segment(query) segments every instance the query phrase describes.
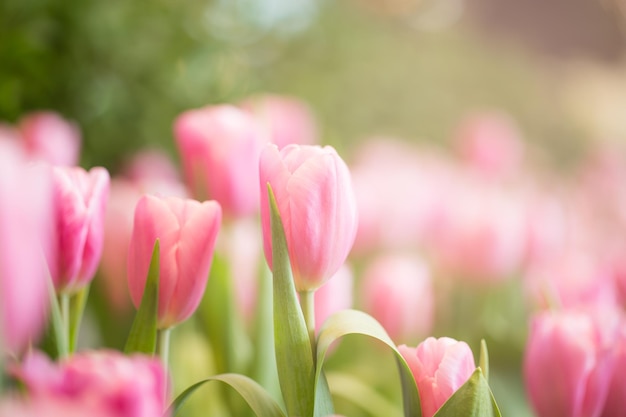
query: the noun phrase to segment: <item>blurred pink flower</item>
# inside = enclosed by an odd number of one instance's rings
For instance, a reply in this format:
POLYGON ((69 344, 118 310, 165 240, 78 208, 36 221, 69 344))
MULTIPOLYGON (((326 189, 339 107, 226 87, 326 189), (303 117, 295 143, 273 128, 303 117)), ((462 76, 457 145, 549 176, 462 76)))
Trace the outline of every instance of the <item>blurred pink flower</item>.
POLYGON ((132 230, 135 207, 142 195, 146 193, 161 196, 187 197, 185 186, 180 181, 175 167, 165 154, 155 151, 148 151, 137 154, 124 169, 124 175, 111 179, 110 194, 105 216, 105 224, 104 243, 100 270, 103 279, 99 281, 115 311, 122 313, 132 306, 128 290, 127 272, 128 252, 132 230))
POLYGON ((613 366, 614 370, 605 404, 600 417, 619 417, 623 416, 626 409, 626 376, 623 371, 626 367, 626 320, 622 314, 620 326, 616 342, 613 347, 615 358, 615 362, 613 366))
POLYGON ((377 257, 366 268, 362 276, 361 299, 364 311, 370 314, 380 322, 394 341, 399 342, 410 342, 429 334, 433 326, 434 304, 434 293, 430 273, 426 264, 417 257, 401 254, 388 254, 377 257))
POLYGON ((69 167, 53 166, 54 199, 56 230, 58 242, 55 253, 48 259, 51 275, 57 291, 70 293, 78 290, 90 282, 93 278, 101 258, 104 235, 104 217, 108 199, 110 178, 108 172, 103 168, 97 167, 92 169, 88 172, 79 167, 69 167))
POLYGON ((57 364, 52 362, 41 353, 35 352, 27 356, 22 364, 15 372, 17 376, 25 385, 29 397, 35 404, 46 400, 55 405, 63 404, 63 400, 71 401, 83 410, 83 415, 93 416, 87 412, 93 411, 103 416, 130 417, 150 417, 161 416, 164 411, 168 386, 166 373, 158 359, 140 355, 126 356, 116 351, 92 351, 79 353, 57 364))
POLYGON ((192 194, 199 200, 209 198, 218 201, 222 207, 226 219, 251 215, 257 212, 259 206, 258 183, 258 169, 259 157, 263 141, 257 125, 251 115, 233 106, 221 105, 186 111, 176 118, 174 130, 183 165, 185 179, 192 194))
POLYGON ((600 417, 608 391, 614 365, 614 357, 609 347, 614 341, 614 320, 608 316, 600 318, 586 312, 569 310, 563 311, 547 311, 537 314, 532 321, 524 358, 523 369, 525 384, 531 404, 539 417, 600 417))
POLYGON ((470 167, 488 178, 499 179, 509 178, 520 172, 524 150, 524 145, 519 130, 511 118, 504 114, 495 112, 474 113, 463 120, 456 133, 456 143, 463 162, 470 167))
POLYGON ((269 94, 251 97, 240 104, 241 108, 251 113, 255 118, 268 142, 276 144, 280 149, 290 144, 311 145, 317 143, 316 125, 312 113, 306 104, 297 99, 290 97, 269 94))
POLYGON ((514 273, 519 271, 523 264, 527 242, 526 219, 522 197, 513 191, 486 184, 473 177, 460 174, 453 188, 446 190, 447 203, 439 223, 437 231, 433 234, 431 249, 438 268, 454 277, 468 279, 477 282, 495 282, 512 277, 514 273))
POLYGON ((50 179, 49 166, 27 166, 25 156, 22 151, 15 143, 0 141, 0 231, 0 310, 0 357, 7 351, 17 354, 32 340, 36 340, 45 323, 48 303, 47 271, 44 255, 50 252, 53 242, 52 185, 50 179))
POLYGON ((314 295, 315 313, 315 318, 316 330, 319 331, 324 322, 332 315, 342 310, 351 308, 353 303, 353 291, 354 281, 352 271, 345 263, 333 277, 316 291, 314 295))
POLYGON ((450 187, 450 168, 444 158, 432 152, 408 145, 398 140, 388 139, 370 140, 361 148, 351 169, 353 176, 359 215, 359 223, 354 252, 362 254, 379 249, 402 248, 420 246, 429 244, 433 231, 437 229, 440 218, 443 212, 444 194, 450 187))
POLYGON ((267 184, 271 184, 284 228, 287 245, 297 291, 315 290, 336 273, 344 262, 354 242, 358 224, 356 203, 348 167, 332 147, 290 145, 279 151, 276 145, 267 145, 261 156, 260 169, 261 214, 265 255, 268 265, 272 268, 272 251, 269 202, 267 188, 267 184))
POLYGON ((128 260, 128 279, 130 292, 134 305, 139 308, 143 294, 153 249, 156 239, 160 239, 160 269, 158 325, 161 329, 168 328, 185 320, 191 316, 198 306, 205 290, 213 255, 216 239, 221 223, 221 208, 217 202, 209 201, 202 203, 194 200, 171 197, 161 198, 145 194, 136 206, 128 260))
POLYGON ((571 250, 554 257, 550 261, 535 265, 529 270, 524 278, 524 285, 531 302, 535 307, 544 308, 555 306, 565 308, 599 306, 617 306, 618 299, 614 281, 609 266, 602 263, 588 251, 578 250, 571 250))
POLYGON ((107 412, 90 403, 78 402, 72 399, 47 397, 45 398, 33 398, 29 399, 19 398, 6 398, 0 401, 0 417, 82 417, 86 416, 93 417, 117 417, 120 415, 116 412, 107 412))
POLYGON ((410 348, 405 345, 398 346, 399 351, 407 362, 417 383, 421 404, 423 417, 432 417, 435 413, 470 377, 476 368, 472 352, 468 345, 464 342, 455 340, 447 337, 437 338, 429 337, 415 348, 410 348))
POLYGON ((75 124, 66 120, 55 112, 41 112, 31 113, 23 117, 19 122, 19 133, 24 146, 28 154, 33 158, 45 161, 53 165, 74 166, 78 164, 81 141, 81 137, 79 129, 75 124))

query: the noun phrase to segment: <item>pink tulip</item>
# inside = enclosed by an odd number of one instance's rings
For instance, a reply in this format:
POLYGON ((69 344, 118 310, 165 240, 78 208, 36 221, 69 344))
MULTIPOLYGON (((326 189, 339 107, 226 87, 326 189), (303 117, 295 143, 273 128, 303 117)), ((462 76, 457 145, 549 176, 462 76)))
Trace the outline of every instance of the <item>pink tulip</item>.
POLYGON ((305 146, 290 145, 279 151, 276 145, 267 145, 262 153, 260 162, 261 214, 263 230, 265 256, 269 266, 272 267, 272 251, 269 206, 267 184, 270 184, 274 193, 283 225, 297 291, 309 291, 318 288, 338 270, 345 260, 354 242, 358 223, 355 197, 352 188, 349 170, 343 161, 332 147, 305 146))
POLYGON ((70 401, 82 409, 85 415, 93 416, 88 411, 100 412, 102 416, 131 417, 150 417, 161 416, 164 410, 166 392, 168 388, 166 374, 159 360, 141 355, 125 356, 115 351, 91 351, 77 354, 58 364, 52 362, 42 354, 37 352, 27 356, 21 367, 15 371, 19 379, 25 384, 29 397, 33 403, 45 401, 70 401))
POLYGON ((468 345, 464 342, 460 342, 448 337, 437 338, 429 337, 415 348, 410 348, 405 345, 398 346, 400 352, 409 365, 417 383, 421 404, 423 417, 432 417, 435 413, 470 377, 476 368, 472 352, 468 345))
POLYGON ((621 371, 626 368, 626 322, 622 315, 620 329, 617 340, 614 346, 615 362, 613 368, 618 371, 613 372, 606 401, 600 417, 619 417, 623 416, 626 409, 626 375, 621 371))
POLYGON ((50 252, 52 244, 52 186, 48 169, 42 166, 26 167, 26 157, 15 143, 0 141, 0 231, 0 311, 0 358, 6 351, 18 354, 32 340, 36 340, 45 323, 48 303, 47 284, 47 271, 43 255, 50 252))
POLYGON ((163 196, 187 197, 185 186, 180 182, 174 167, 170 160, 163 154, 155 151, 148 151, 137 154, 123 171, 125 176, 112 179, 110 189, 110 195, 105 216, 105 225, 104 244, 100 269, 103 279, 99 281, 115 311, 123 312, 132 306, 128 292, 127 268, 128 264, 128 251, 132 231, 135 206, 144 193, 163 196))
POLYGON ((71 399, 57 398, 49 397, 51 398, 39 398, 33 399, 13 398, 5 399, 0 402, 0 417, 82 417, 86 416, 93 417, 119 417, 118 413, 100 409, 89 401, 84 401, 78 402, 71 399))
POLYGON ((319 331, 325 320, 335 313, 352 307, 353 301, 353 293, 354 281, 352 271, 345 263, 332 278, 316 291, 314 295, 315 311, 315 317, 316 331, 319 331))
POLYGON ((39 112, 29 114, 22 118, 19 123, 19 130, 26 150, 31 157, 48 162, 54 165, 73 166, 78 163, 81 139, 80 131, 76 125, 64 119, 59 115, 53 112, 39 112))
POLYGON ((493 112, 484 112, 471 115, 464 120, 458 130, 456 140, 462 159, 468 166, 487 177, 499 179, 508 177, 520 171, 524 149, 518 128, 508 116, 493 112))
POLYGON ((430 273, 426 264, 418 258, 398 254, 380 256, 368 265, 363 275, 362 288, 362 297, 363 309, 379 321, 394 340, 404 342, 411 341, 418 337, 429 334, 433 324, 434 306, 434 293, 430 273))
POLYGON ((223 106, 210 106, 195 110, 188 111, 180 115, 175 122, 174 131, 181 156, 186 181, 193 195, 200 200, 210 198, 219 202, 223 209, 225 218, 233 218, 251 215, 257 212, 259 204, 259 197, 257 188, 259 155, 262 145, 262 139, 257 125, 249 114, 233 106, 221 105, 223 106))
POLYGON ((539 314, 533 319, 526 349, 523 367, 525 383, 531 404, 539 417, 595 417, 600 416, 608 391, 614 361, 608 347, 611 342, 612 320, 598 320, 585 312, 571 311, 547 311, 539 314))
POLYGON ((309 108, 302 102, 294 98, 284 96, 272 95, 264 95, 250 98, 243 102, 240 107, 249 112, 254 116, 266 136, 268 141, 275 144, 281 149, 289 144, 311 145, 317 143, 317 133, 314 119, 309 108))
POLYGON ((104 219, 109 190, 109 173, 103 168, 97 167, 92 169, 88 172, 79 167, 62 167, 58 166, 53 168, 54 195, 55 201, 56 230, 58 242, 57 251, 49 260, 49 267, 53 281, 58 292, 66 292, 70 293, 78 290, 90 282, 93 278, 101 258, 104 234, 104 219))
POLYGON ((138 308, 142 298, 153 249, 156 239, 160 239, 160 270, 158 324, 159 328, 168 328, 189 318, 198 306, 205 290, 207 282, 217 235, 221 222, 221 208, 216 201, 201 202, 173 197, 161 198, 145 194, 139 202, 135 210, 134 225, 129 249, 128 276, 129 288, 133 302, 138 308))

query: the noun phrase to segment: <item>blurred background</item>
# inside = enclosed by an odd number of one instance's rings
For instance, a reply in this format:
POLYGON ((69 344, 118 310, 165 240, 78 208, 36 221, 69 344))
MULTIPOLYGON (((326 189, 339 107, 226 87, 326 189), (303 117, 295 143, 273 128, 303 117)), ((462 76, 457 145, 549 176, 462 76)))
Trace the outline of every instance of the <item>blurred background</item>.
MULTIPOLYGON (((123 0, 4 0, 0 2, 0 121, 15 123, 27 112, 52 109, 78 124, 83 135, 81 164, 86 167, 100 165, 117 174, 133 152, 149 147, 161 148, 178 161, 172 129, 175 117, 185 110, 224 102, 237 103, 256 93, 271 93, 298 97, 309 105, 316 118, 322 144, 333 144, 353 164, 358 146, 371 137, 395 137, 427 147, 452 151, 462 120, 477 112, 494 112, 507 115, 531 160, 522 176, 539 167, 562 174, 574 172, 599 143, 623 144, 626 137, 626 4, 621 0, 192 0, 154 0, 134 2, 123 0)), ((532 416, 526 400, 520 370, 527 326, 527 310, 521 297, 519 280, 496 287, 457 287, 436 310, 437 322, 431 334, 467 340, 477 354, 479 339, 486 337, 492 353, 492 388, 505 416, 532 416), (455 312, 445 313, 452 304, 455 312)), ((381 370, 351 367, 370 358, 346 340, 328 365, 348 374, 361 373, 366 381, 376 381, 381 370)), ((126 333, 111 337, 119 323, 112 323, 105 312, 100 324, 105 345, 120 346, 126 333)), ((195 352, 193 341, 184 346, 189 369, 201 362, 204 344, 195 352)), ((602 198, 614 193, 624 182, 601 189, 592 185, 602 198)), ((358 276, 364 263, 364 251, 353 257, 358 276)), ((103 310, 104 299, 92 297, 97 310, 103 310)), ((393 391, 383 379, 378 391, 393 391)), ((388 358, 389 372, 396 375, 392 359, 388 358)), ((570 208, 569 199, 557 208, 570 208)))
POLYGON ((579 154, 589 139, 623 136, 626 131, 626 104, 624 6, 622 0, 536 0, 521 2, 510 0, 223 0, 189 1, 155 0, 140 2, 62 0, 5 0, 0 3, 0 119, 13 122, 26 112, 41 109, 55 110, 79 123, 84 135, 83 165, 103 165, 114 170, 128 151, 153 144, 174 151, 171 128, 175 116, 183 110, 211 103, 233 102, 258 91, 295 95, 311 104, 321 126, 323 141, 345 149, 370 135, 398 135, 412 140, 446 142, 459 119, 470 110, 498 108, 512 114, 527 139, 564 163, 579 154))

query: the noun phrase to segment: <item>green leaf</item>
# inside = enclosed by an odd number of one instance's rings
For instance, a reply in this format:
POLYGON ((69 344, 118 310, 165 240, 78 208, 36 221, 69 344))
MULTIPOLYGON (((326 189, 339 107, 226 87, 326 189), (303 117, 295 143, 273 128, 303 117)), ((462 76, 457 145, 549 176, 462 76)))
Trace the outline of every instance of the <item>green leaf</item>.
POLYGON ((484 339, 481 339, 480 352, 479 362, 479 366, 481 369, 487 382, 489 381, 489 357, 488 352, 487 345, 484 339))
POLYGON ((69 352, 71 353, 75 352, 78 338, 78 334, 82 318, 90 290, 90 285, 87 285, 78 292, 70 297, 70 311, 69 334, 69 352))
POLYGON ((313 353, 303 314, 299 305, 294 284, 283 226, 271 186, 268 184, 271 219, 272 243, 274 327, 275 350, 279 380, 288 415, 293 416, 310 417, 314 415, 314 405, 315 391, 313 353))
POLYGON ((154 355, 157 342, 158 302, 159 290, 159 251, 160 247, 159 238, 155 242, 145 287, 140 306, 132 325, 124 350, 126 354, 137 352, 154 355))
POLYGON ((480 368, 477 368, 467 382, 461 386, 443 405, 435 414, 434 417, 454 417, 458 416, 471 417, 502 417, 486 379, 480 368))
POLYGON ((235 374, 220 374, 198 382, 185 389, 172 403, 165 415, 174 417, 191 394, 207 382, 216 381, 220 381, 230 386, 237 391, 255 413, 257 417, 286 417, 283 411, 273 398, 257 383, 253 380, 243 375, 235 374))
POLYGON ((421 417, 420 401, 415 381, 411 370, 394 343, 380 324, 374 318, 363 312, 355 310, 345 310, 334 314, 324 323, 318 336, 317 345, 317 356, 315 378, 316 382, 320 377, 326 353, 332 343, 342 337, 351 334, 358 334, 367 336, 380 341, 386 345, 394 352, 400 375, 402 389, 404 412, 404 417, 421 417))

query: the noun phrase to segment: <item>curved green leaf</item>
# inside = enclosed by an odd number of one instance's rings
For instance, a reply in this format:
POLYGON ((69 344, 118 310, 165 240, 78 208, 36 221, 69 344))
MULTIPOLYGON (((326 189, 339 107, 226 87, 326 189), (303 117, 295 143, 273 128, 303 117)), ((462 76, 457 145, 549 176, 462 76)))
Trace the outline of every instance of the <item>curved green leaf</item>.
POLYGON ((220 374, 198 382, 185 389, 172 403, 164 415, 174 417, 179 411, 190 395, 207 382, 216 381, 220 381, 228 385, 238 392, 251 408, 257 417, 286 417, 283 411, 273 398, 257 383, 253 380, 243 375, 237 374, 220 374))
POLYGON ((132 325, 125 347, 124 352, 128 354, 135 352, 149 354, 153 355, 156 349, 157 337, 158 304, 159 282, 159 252, 160 244, 158 238, 155 242, 147 278, 141 303, 132 325))
POLYGON ((297 299, 283 226, 272 189, 268 182, 268 191, 271 217, 272 243, 273 295, 274 330, 275 350, 278 374, 281 390, 289 416, 313 417, 315 392, 313 353, 303 314, 297 299))
POLYGON ((62 358, 67 357, 69 353, 68 338, 65 328, 58 300, 56 296, 56 291, 51 277, 48 272, 47 286, 48 284, 48 292, 50 304, 50 324, 52 333, 55 340, 55 346, 57 351, 57 355, 62 358))
POLYGON ((434 417, 454 417, 458 416, 471 417, 502 417, 486 379, 483 374, 481 369, 477 368, 472 375, 443 405, 435 414, 434 417))
POLYGON ((322 368, 326 353, 332 343, 343 336, 351 334, 358 334, 371 337, 384 343, 395 353, 400 375, 403 397, 404 417, 421 417, 420 401, 415 381, 410 368, 385 330, 374 318, 363 312, 355 310, 345 310, 334 314, 323 325, 318 336, 317 345, 317 356, 315 376, 316 384, 322 373, 322 368))

